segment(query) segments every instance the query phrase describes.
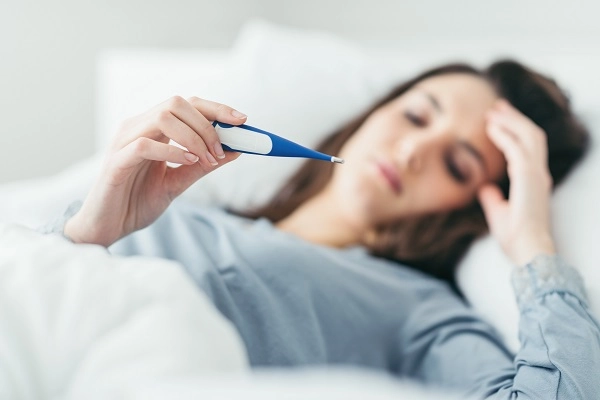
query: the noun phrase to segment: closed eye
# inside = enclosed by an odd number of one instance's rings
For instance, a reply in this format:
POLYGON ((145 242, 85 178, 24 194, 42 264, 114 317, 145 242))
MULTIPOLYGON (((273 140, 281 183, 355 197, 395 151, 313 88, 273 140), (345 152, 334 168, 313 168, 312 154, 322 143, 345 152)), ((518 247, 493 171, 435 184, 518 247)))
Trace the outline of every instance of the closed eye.
POLYGON ((451 176, 458 182, 462 184, 466 184, 470 179, 470 174, 463 171, 461 169, 450 152, 447 152, 444 157, 445 164, 448 171, 451 176))
MULTIPOLYGON (((464 171, 456 161, 455 155, 449 150, 444 155, 444 161, 448 172, 453 179, 462 184, 467 184, 471 179, 471 171, 464 171)), ((403 114, 406 119, 414 125, 418 127, 424 127, 427 125, 427 121, 423 118, 414 113, 406 110, 403 114)), ((467 148, 468 151, 476 156, 481 155, 467 143, 461 141, 460 145, 467 148)), ((481 164, 483 164, 480 157, 476 157, 481 164)))
POLYGON ((408 112, 404 112, 404 115, 406 119, 410 121, 413 125, 420 127, 424 127, 426 125, 426 121, 422 118, 418 116, 417 115, 407 111, 408 112))

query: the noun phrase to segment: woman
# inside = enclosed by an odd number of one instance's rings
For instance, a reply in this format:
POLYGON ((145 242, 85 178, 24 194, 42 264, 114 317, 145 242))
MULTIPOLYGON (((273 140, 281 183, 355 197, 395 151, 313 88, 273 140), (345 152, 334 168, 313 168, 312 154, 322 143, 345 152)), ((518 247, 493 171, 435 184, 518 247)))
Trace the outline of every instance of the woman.
POLYGON ((64 234, 76 243, 93 243, 110 246, 113 253, 154 255, 178 260, 224 315, 235 324, 246 345, 253 366, 280 365, 351 364, 372 367, 439 386, 456 388, 483 396, 553 398, 593 398, 600 390, 599 383, 592 377, 600 368, 600 327, 586 306, 585 293, 580 276, 557 256, 549 224, 550 191, 584 153, 588 136, 571 112, 568 101, 553 82, 513 61, 495 63, 483 72, 464 65, 450 65, 431 70, 398 87, 369 110, 323 142, 318 150, 345 157, 347 164, 335 166, 309 160, 266 207, 249 212, 239 213, 193 207, 173 200, 197 180, 240 155, 223 152, 209 120, 241 125, 247 116, 224 105, 196 98, 186 100, 176 97, 124 123, 110 149, 101 174, 80 209, 72 208, 65 216, 64 234), (509 353, 494 330, 467 307, 453 289, 453 270, 471 242, 488 228, 515 266, 513 283, 521 312, 520 335, 522 346, 516 356, 509 353), (170 138, 186 147, 187 151, 168 144, 170 138), (178 169, 167 168, 166 161, 182 164, 178 169))

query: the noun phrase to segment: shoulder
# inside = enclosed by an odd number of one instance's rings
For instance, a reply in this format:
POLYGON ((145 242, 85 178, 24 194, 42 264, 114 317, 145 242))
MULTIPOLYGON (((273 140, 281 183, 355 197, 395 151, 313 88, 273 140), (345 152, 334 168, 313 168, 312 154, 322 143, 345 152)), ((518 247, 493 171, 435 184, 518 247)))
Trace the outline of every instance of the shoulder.
POLYGON ((374 274, 378 275, 380 279, 385 279, 392 281, 400 282, 403 290, 408 290, 413 296, 417 296, 417 300, 438 300, 443 301, 449 298, 455 301, 462 302, 462 298, 453 288, 449 283, 433 276, 425 272, 403 263, 370 254, 366 248, 356 248, 358 249, 347 253, 352 262, 366 268, 374 274))
POLYGON ((365 260, 369 260, 369 268, 376 269, 383 277, 387 276, 402 281, 402 286, 409 292, 412 297, 411 309, 408 316, 425 323, 429 321, 434 324, 440 321, 466 317, 474 319, 478 319, 475 312, 466 301, 452 286, 449 282, 436 278, 425 272, 408 265, 374 256, 365 253, 363 256, 365 260))

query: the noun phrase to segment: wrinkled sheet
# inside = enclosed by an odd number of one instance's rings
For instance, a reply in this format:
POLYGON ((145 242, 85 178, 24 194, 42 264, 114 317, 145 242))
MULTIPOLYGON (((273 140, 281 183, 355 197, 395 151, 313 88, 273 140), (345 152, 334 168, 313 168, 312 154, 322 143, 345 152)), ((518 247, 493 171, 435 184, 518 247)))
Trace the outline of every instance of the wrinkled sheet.
POLYGON ((243 343, 232 324, 222 317, 205 295, 198 290, 177 263, 148 257, 116 257, 100 246, 73 244, 56 235, 43 235, 19 225, 0 223, 0 399, 191 399, 362 399, 405 399, 409 400, 459 398, 425 389, 415 384, 370 371, 347 367, 307 369, 267 369, 250 371, 243 343))
POLYGON ((120 258, 111 255, 101 246, 75 245, 56 235, 44 235, 16 225, 0 224, 0 399, 117 398, 126 388, 140 382, 169 377, 240 373, 248 370, 245 350, 236 330, 192 283, 178 264, 164 260, 138 257, 120 258))

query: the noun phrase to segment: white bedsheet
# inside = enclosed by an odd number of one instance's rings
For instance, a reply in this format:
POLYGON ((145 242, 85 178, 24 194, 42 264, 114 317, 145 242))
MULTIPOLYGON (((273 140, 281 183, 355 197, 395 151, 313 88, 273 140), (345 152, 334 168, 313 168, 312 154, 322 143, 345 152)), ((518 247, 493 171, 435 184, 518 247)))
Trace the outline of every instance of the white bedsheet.
POLYGON ((112 256, 102 247, 89 245, 74 245, 55 235, 43 235, 16 225, 0 224, 0 399, 117 399, 128 386, 161 378, 225 373, 242 373, 247 370, 247 361, 243 345, 233 326, 219 314, 209 301, 193 284, 177 264, 164 260, 138 257, 132 258, 119 258, 112 256))
POLYGON ((233 326, 217 312, 206 296, 199 291, 175 262, 145 257, 124 258, 112 256, 102 247, 90 245, 74 245, 56 235, 43 235, 19 225, 0 223, 0 400, 43 399, 132 399, 319 399, 458 399, 397 379, 353 368, 250 371, 243 345, 233 326))

